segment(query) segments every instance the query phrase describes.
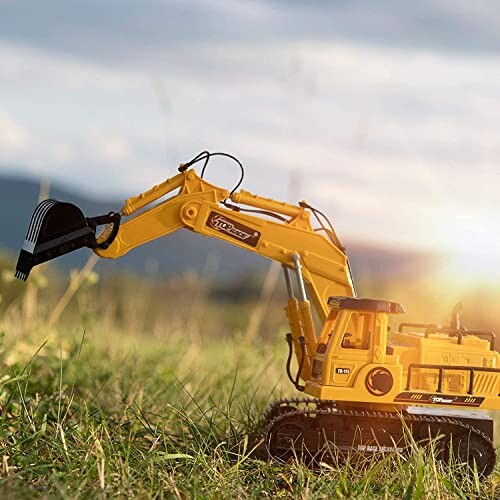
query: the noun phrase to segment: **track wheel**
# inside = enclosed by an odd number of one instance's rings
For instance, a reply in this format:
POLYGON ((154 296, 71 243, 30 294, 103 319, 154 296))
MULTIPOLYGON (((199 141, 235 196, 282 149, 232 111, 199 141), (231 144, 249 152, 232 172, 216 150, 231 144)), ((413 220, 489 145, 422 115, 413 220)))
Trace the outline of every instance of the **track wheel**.
POLYGON ((275 458, 286 462, 294 457, 301 458, 304 456, 305 446, 305 437, 309 424, 309 419, 301 414, 280 419, 270 427, 267 434, 267 439, 269 454, 275 458))
POLYGON ((494 450, 490 442, 480 436, 473 434, 460 436, 451 442, 451 450, 455 459, 462 463, 468 464, 473 470, 475 462, 479 474, 482 476, 487 476, 491 474, 494 468, 496 459, 494 450))

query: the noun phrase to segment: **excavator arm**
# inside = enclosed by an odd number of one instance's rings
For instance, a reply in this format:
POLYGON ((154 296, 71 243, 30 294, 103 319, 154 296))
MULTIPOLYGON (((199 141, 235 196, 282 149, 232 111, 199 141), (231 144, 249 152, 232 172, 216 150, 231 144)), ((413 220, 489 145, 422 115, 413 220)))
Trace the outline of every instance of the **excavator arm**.
POLYGON ((287 337, 291 351, 293 345, 300 370, 293 381, 297 388, 299 376, 305 381, 309 376, 317 343, 309 297, 320 321, 324 323, 329 313, 328 300, 330 296, 356 296, 347 256, 329 221, 321 212, 304 202, 294 205, 266 198, 244 191, 229 191, 209 183, 200 176, 188 165, 181 165, 177 174, 138 196, 127 199, 120 212, 87 219, 76 205, 45 199, 35 208, 16 268, 16 277, 26 280, 32 267, 85 246, 104 258, 118 258, 135 248, 183 228, 208 237, 213 237, 281 263, 284 269, 289 300, 285 309, 292 334, 287 337), (297 299, 290 275, 291 269, 297 275, 297 299), (319 228, 312 228, 311 214, 318 220, 319 228), (105 224, 104 230, 96 237, 97 228, 105 224))
MULTIPOLYGON (((293 254, 299 254, 301 262, 303 275, 309 295, 322 321, 326 319, 328 312, 328 297, 334 295, 355 296, 347 257, 343 249, 322 232, 313 230, 310 219, 311 212, 306 208, 263 198, 245 191, 231 194, 226 190, 213 185, 198 176, 194 170, 190 169, 175 176, 137 196, 126 200, 121 212, 126 219, 121 225, 112 243, 105 249, 97 247, 95 251, 99 256, 107 258, 118 258, 131 250, 148 242, 167 235, 179 229, 184 228, 208 237, 214 237, 239 247, 279 262, 285 266, 294 267, 293 254), (241 211, 241 205, 256 207, 259 214, 241 211), (177 189, 178 193, 156 205, 151 204, 177 189), (279 216, 271 220, 261 213, 279 216), (226 203, 228 199, 239 206, 226 203)), ((106 239, 105 234, 97 241, 106 239)))

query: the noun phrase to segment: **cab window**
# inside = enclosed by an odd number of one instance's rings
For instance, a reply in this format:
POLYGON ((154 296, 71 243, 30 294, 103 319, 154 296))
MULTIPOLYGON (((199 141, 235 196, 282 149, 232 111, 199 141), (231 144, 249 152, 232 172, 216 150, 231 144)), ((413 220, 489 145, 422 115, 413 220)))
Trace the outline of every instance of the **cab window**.
POLYGON ((373 315, 368 313, 352 313, 347 329, 343 336, 341 343, 341 347, 345 349, 354 349, 367 350, 370 348, 373 319, 373 315))

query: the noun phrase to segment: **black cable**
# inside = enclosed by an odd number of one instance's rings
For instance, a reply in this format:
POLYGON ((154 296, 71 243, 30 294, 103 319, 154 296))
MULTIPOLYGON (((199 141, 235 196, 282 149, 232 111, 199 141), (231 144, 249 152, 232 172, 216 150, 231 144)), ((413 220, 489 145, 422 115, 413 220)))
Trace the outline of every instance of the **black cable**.
MULTIPOLYGON (((336 233, 330 220, 324 213, 308 204, 307 202, 302 201, 298 204, 304 208, 309 208, 313 213, 316 219, 321 226, 318 231, 324 230, 329 236, 331 241, 337 246, 346 254, 346 248, 343 246, 338 238, 336 233), (320 220, 318 214, 322 216, 328 225, 330 229, 329 231, 320 220)), ((354 295, 357 296, 357 292, 353 277, 352 270, 349 259, 347 257, 346 261, 348 272, 351 279, 352 286, 354 291, 354 295)))
POLYGON ((208 157, 209 153, 208 151, 203 151, 197 155, 189 161, 186 163, 181 163, 178 169, 179 172, 183 172, 196 163, 200 161, 205 158, 205 162, 204 167, 205 167, 208 161, 209 155, 208 157))
POLYGON ((296 382, 293 377, 291 373, 291 361, 293 352, 293 348, 292 341, 293 343, 293 338, 291 333, 287 333, 286 335, 286 339, 289 349, 286 365, 286 372, 290 381, 291 381, 294 386, 296 385, 296 382))
POLYGON ((205 159, 204 166, 203 164, 202 171, 202 176, 200 177, 203 177, 203 174, 208 163, 210 158, 210 153, 207 151, 205 151, 201 153, 197 156, 200 156, 200 160, 203 158, 199 155, 204 155, 205 159))
POLYGON ((243 166, 239 159, 232 155, 228 153, 221 152, 217 152, 211 153, 207 151, 202 151, 187 163, 183 164, 179 167, 179 171, 184 171, 195 164, 203 160, 204 160, 204 165, 203 165, 200 177, 203 178, 210 158, 214 156, 221 156, 226 157, 232 160, 237 163, 240 168, 241 172, 240 178, 238 182, 230 192, 230 196, 240 187, 244 179, 245 171, 243 166))
POLYGON ((324 231, 328 234, 328 230, 325 226, 323 222, 319 217, 317 212, 316 211, 313 207, 310 207, 311 210, 319 225, 320 225, 320 229, 324 231))
POLYGON ((305 360, 306 356, 305 343, 305 339, 303 336, 299 337, 299 343, 301 352, 301 356, 297 373, 296 378, 294 384, 297 390, 301 392, 303 392, 305 388, 305 386, 301 385, 299 382, 304 365, 305 360))
POLYGON ((304 208, 307 208, 311 210, 322 230, 324 230, 327 234, 331 234, 333 243, 345 252, 345 249, 338 238, 332 224, 330 220, 323 212, 304 201, 302 201, 298 204, 304 208), (323 217, 329 227, 329 231, 325 226, 324 223, 320 220, 319 216, 323 217))
MULTIPOLYGON (((200 177, 203 178, 210 158, 213 156, 224 156, 236 162, 240 168, 241 172, 240 178, 238 182, 230 192, 230 196, 240 187, 244 179, 245 171, 243 166, 239 159, 229 153, 217 152, 211 153, 207 151, 202 151, 188 162, 180 165, 178 171, 183 172, 195 164, 203 160, 205 161, 201 171, 200 177)), ((264 210, 250 209, 242 208, 231 204, 224 200, 221 204, 232 210, 240 212, 256 213, 262 215, 272 217, 282 222, 287 222, 286 218, 273 212, 264 210)))
MULTIPOLYGON (((335 231, 331 222, 329 218, 322 212, 318 209, 313 207, 311 207, 315 214, 317 213, 317 214, 321 215, 328 225, 332 233, 335 234, 335 231)), ((316 214, 316 218, 318 218, 318 217, 316 214)))
MULTIPOLYGON (((237 163, 240 168, 241 172, 241 174, 240 178, 238 182, 235 186, 230 192, 231 196, 241 185, 244 179, 245 173, 244 167, 243 166, 239 159, 232 155, 227 153, 220 152, 216 152, 214 153, 209 153, 209 157, 216 156, 223 156, 231 159, 237 163)), ((204 171, 207 165, 205 165, 202 171, 201 176, 203 179, 204 171)))

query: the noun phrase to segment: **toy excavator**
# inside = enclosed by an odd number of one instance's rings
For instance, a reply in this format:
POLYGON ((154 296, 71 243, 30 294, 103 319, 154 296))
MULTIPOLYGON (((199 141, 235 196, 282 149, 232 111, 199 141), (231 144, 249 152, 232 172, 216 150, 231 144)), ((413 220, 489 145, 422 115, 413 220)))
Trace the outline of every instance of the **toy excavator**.
POLYGON ((289 324, 287 374, 297 390, 314 398, 283 399, 271 405, 264 417, 265 441, 270 455, 286 461, 302 448, 314 459, 327 460, 332 449, 337 453, 383 454, 406 449, 409 433, 419 443, 437 442, 440 457, 444 459, 452 455, 473 466, 485 477, 493 471, 497 459, 493 442, 493 419, 481 410, 500 410, 500 356, 495 350, 493 332, 469 331, 460 324, 459 311, 455 310, 449 328, 433 324, 402 323, 388 338, 388 316, 406 313, 399 303, 357 297, 346 253, 326 216, 305 202, 294 205, 266 198, 238 189, 243 179, 244 169, 235 157, 222 153, 203 152, 179 168, 179 173, 147 191, 126 201, 120 212, 87 219, 75 205, 52 200, 44 200, 35 208, 16 268, 16 277, 26 280, 32 267, 82 247, 88 247, 101 257, 115 259, 148 242, 184 228, 208 237, 213 237, 282 263, 289 298, 285 309, 289 324), (241 180, 231 192, 206 182, 203 177, 209 159, 214 155, 230 156, 241 168, 241 180), (315 331, 312 306, 323 325, 318 335, 315 331), (290 362, 294 351, 299 369, 293 375, 290 362), (191 166, 201 161, 205 162, 200 177, 191 166), (319 226, 313 229, 311 215, 319 226), (157 202, 177 189, 176 194, 157 202))

